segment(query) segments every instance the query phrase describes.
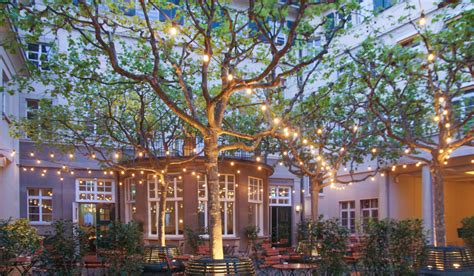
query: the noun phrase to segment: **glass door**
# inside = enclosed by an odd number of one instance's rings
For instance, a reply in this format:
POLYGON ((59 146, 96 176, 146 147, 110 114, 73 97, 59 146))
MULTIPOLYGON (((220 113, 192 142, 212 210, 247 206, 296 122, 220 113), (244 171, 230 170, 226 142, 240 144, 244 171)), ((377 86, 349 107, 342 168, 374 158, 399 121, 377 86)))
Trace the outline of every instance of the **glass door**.
POLYGON ((291 206, 270 206, 271 216, 271 227, 272 243, 276 246, 280 246, 284 247, 292 245, 291 244, 291 206))

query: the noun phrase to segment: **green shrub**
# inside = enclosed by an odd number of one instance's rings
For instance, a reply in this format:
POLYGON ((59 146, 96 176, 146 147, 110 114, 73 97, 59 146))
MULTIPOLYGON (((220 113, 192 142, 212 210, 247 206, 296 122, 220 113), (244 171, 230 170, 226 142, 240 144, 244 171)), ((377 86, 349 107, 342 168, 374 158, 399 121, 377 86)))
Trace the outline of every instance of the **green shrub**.
POLYGON ((321 258, 320 266, 321 270, 321 273, 332 275, 342 275, 349 269, 344 261, 344 255, 347 250, 349 231, 346 227, 341 226, 339 220, 335 219, 324 220, 321 215, 317 220, 303 220, 298 226, 298 235, 301 241, 305 241, 312 251, 317 249, 321 258))
POLYGON ((133 221, 126 224, 118 222, 113 222, 109 225, 109 229, 103 234, 99 241, 100 246, 99 250, 100 254, 110 266, 110 272, 114 275, 133 275, 138 274, 142 271, 143 257, 143 234, 139 224, 133 221))
POLYGON ((365 228, 365 236, 362 248, 363 252, 362 262, 364 267, 368 273, 381 274, 414 275, 423 260, 425 256, 425 248, 427 241, 425 232, 421 220, 403 220, 399 221, 387 219, 380 221, 370 221, 365 228))
POLYGON ((203 244, 204 243, 204 239, 202 236, 203 234, 207 234, 206 233, 204 230, 200 231, 196 231, 190 228, 185 228, 185 237, 186 245, 190 247, 194 253, 195 252, 196 252, 198 248, 198 246, 203 244))
POLYGON ((462 237, 464 241, 467 248, 474 254, 474 216, 463 218, 461 222, 462 226, 462 237))
POLYGON ((32 227, 26 219, 21 219, 13 220, 10 219, 6 220, 0 220, 0 264, 9 260, 9 259, 21 256, 30 256, 39 250, 42 238, 42 237, 37 234, 36 228, 32 227))
POLYGON ((44 250, 40 258, 42 266, 47 269, 49 275, 78 275, 80 274, 82 258, 86 252, 86 250, 88 243, 88 238, 86 234, 78 225, 66 220, 58 220, 53 223, 53 232, 48 235, 44 242, 44 250))

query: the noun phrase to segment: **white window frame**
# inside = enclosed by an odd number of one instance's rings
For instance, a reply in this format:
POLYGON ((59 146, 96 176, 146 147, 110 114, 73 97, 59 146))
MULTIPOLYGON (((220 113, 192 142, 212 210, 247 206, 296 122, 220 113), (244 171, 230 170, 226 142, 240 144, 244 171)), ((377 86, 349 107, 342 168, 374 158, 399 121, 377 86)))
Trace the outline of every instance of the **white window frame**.
POLYGON ((356 204, 355 200, 345 200, 343 201, 339 201, 339 216, 341 223, 341 225, 346 227, 349 229, 350 233, 356 233, 356 227, 355 223, 356 219, 356 204), (342 222, 342 214, 345 212, 347 212, 347 226, 343 225, 342 222), (345 209, 342 208, 342 204, 346 202, 348 207, 345 209), (351 202, 355 203, 354 204, 354 208, 351 208, 351 202), (351 215, 351 212, 353 212, 354 216, 352 219, 351 215), (352 226, 354 226, 354 231, 354 232, 351 231, 352 226), (351 222, 352 220, 353 218, 353 223, 351 222))
POLYGON ((366 226, 365 225, 364 220, 367 219, 379 219, 379 207, 378 209, 379 203, 378 198, 369 198, 365 199, 360 199, 360 216, 361 226, 362 228, 366 226), (363 201, 369 201, 369 206, 371 207, 365 208, 363 206, 363 201), (368 211, 369 213, 369 217, 364 217, 363 213, 364 211, 368 211), (373 207, 372 205, 372 201, 375 200, 377 203, 377 207, 373 207), (377 211, 377 217, 374 217, 373 215, 373 211, 377 211))
POLYGON ((76 195, 76 202, 87 203, 115 203, 115 181, 111 179, 91 178, 77 178, 76 181, 75 189, 76 195), (79 189, 81 181, 90 181, 94 182, 93 191, 89 192, 80 191, 80 189, 79 189), (98 187, 102 181, 105 182, 110 182, 111 184, 111 191, 109 192, 102 191, 98 192, 98 187), (81 199, 80 196, 81 193, 89 194, 93 194, 93 199, 81 199), (110 196, 111 196, 111 200, 101 200, 97 199, 99 195, 110 196))
POLYGON ((249 176, 248 179, 248 200, 249 204, 254 206, 253 210, 255 211, 255 226, 257 226, 259 230, 259 236, 263 235, 263 191, 264 193, 263 184, 263 179, 249 176), (256 192, 256 197, 255 195, 256 192))
POLYGON ((9 82, 9 77, 6 72, 2 70, 1 73, 1 84, 4 88, 2 92, 0 93, 2 94, 0 100, 1 100, 0 105, 0 118, 3 113, 6 116, 8 116, 7 111, 7 93, 6 88, 8 80, 9 82))
MULTIPOLYGON (((223 199, 219 196, 219 206, 224 201, 224 221, 222 221, 223 237, 236 237, 236 222, 235 201, 236 193, 235 191, 236 179, 234 174, 219 174, 219 193, 221 192, 220 187, 221 186, 220 177, 225 176, 225 187, 224 191, 225 195, 223 199), (234 234, 228 234, 227 223, 228 222, 227 209, 228 202, 232 202, 233 214, 233 228, 234 234), (234 195, 232 198, 229 198, 228 193, 228 187, 230 182, 228 180, 229 176, 232 176, 233 180, 233 189, 232 191, 234 195)), ((199 197, 199 192, 198 195, 198 201, 203 201, 205 208, 205 226, 206 230, 208 226, 208 193, 207 189, 208 187, 207 182, 207 178, 205 175, 204 179, 206 186, 206 198, 199 197)), ((203 235, 206 236, 208 235, 203 235)))
MULTIPOLYGON (((151 212, 153 203, 157 205, 155 214, 157 224, 158 224, 160 212, 159 206, 160 198, 160 189, 159 184, 160 178, 153 175, 149 175, 148 178, 147 188, 148 210, 148 237, 150 238, 157 239, 159 236, 159 232, 158 225, 156 226, 157 230, 157 234, 152 234, 152 216, 151 212), (152 196, 150 196, 151 191, 150 187, 154 184, 154 191, 152 196)), ((177 193, 178 182, 182 182, 184 188, 184 184, 182 179, 179 179, 179 175, 171 175, 170 178, 172 178, 172 182, 168 184, 168 189, 172 183, 174 193, 173 197, 166 197, 166 203, 174 202, 175 212, 175 234, 165 234, 165 237, 172 238, 181 238, 185 235, 179 234, 179 225, 181 222, 184 226, 184 221, 182 222, 179 221, 179 204, 184 204, 183 197, 177 197, 178 191, 177 193)), ((184 207, 183 210, 184 213, 184 207)))
POLYGON ((52 223, 53 217, 53 209, 54 211, 53 204, 53 195, 43 195, 43 191, 47 189, 50 189, 52 193, 53 192, 53 188, 36 188, 30 187, 32 188, 27 188, 27 217, 30 224, 37 225, 49 225, 52 223), (30 220, 30 200, 38 200, 39 214, 39 219, 38 221, 34 221, 30 220), (44 221, 43 216, 43 211, 42 204, 43 200, 51 200, 51 221, 44 221), (38 190, 39 195, 35 196, 29 194, 29 190, 33 190, 34 189, 38 190))
POLYGON ((133 215, 136 209, 136 192, 137 184, 135 180, 135 179, 130 177, 125 179, 125 207, 126 205, 125 212, 125 222, 129 222, 133 220, 133 215), (135 194, 132 193, 132 185, 136 186, 135 187, 135 194))
POLYGON ((291 186, 281 185, 271 185, 268 192, 269 192, 269 205, 272 206, 291 206, 292 204, 292 188, 291 186), (288 189, 288 195, 286 196, 281 196, 281 189, 288 189), (276 196, 272 196, 271 192, 273 187, 274 188, 276 189, 276 196), (288 200, 288 202, 286 203, 281 203, 280 200, 288 200), (272 203, 272 199, 276 199, 276 203, 272 203))
POLYGON ((46 43, 42 43, 38 42, 39 43, 29 43, 27 47, 26 55, 27 59, 40 69, 42 71, 48 71, 51 69, 47 68, 43 68, 43 61, 41 58, 44 54, 46 57, 45 63, 46 61, 47 63, 50 59, 51 45, 50 45, 46 43), (38 45, 38 51, 33 51, 29 49, 29 45, 38 45), (39 58, 35 59, 30 58, 30 54, 36 54, 39 58), (47 50, 43 50, 43 45, 46 49, 47 50))
POLYGON ((207 181, 207 177, 205 174, 202 180, 200 178, 198 181, 198 209, 201 202, 202 202, 204 210, 204 224, 203 226, 206 230, 208 226, 208 196, 207 181), (199 192, 201 185, 204 185, 204 197, 200 197, 199 194, 199 192))

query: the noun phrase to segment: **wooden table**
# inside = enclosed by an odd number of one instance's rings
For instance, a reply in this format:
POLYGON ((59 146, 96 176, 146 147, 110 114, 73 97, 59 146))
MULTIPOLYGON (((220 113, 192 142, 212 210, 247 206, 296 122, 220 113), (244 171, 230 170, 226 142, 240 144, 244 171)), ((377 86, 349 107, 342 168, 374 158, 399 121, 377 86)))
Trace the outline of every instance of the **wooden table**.
POLYGON ((283 275, 285 275, 285 271, 289 272, 288 275, 293 275, 291 276, 298 275, 311 275, 312 270, 316 268, 317 268, 317 266, 313 264, 294 263, 290 263, 288 264, 277 264, 272 266, 273 268, 278 270, 281 271, 283 275))

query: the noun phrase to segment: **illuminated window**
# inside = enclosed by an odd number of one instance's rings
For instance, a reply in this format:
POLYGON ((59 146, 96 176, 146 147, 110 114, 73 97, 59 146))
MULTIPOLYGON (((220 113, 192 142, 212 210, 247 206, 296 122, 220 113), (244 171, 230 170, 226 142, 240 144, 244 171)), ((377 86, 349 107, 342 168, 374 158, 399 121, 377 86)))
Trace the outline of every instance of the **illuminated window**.
POLYGON ((53 209, 52 200, 53 193, 51 188, 28 188, 27 205, 27 214, 29 221, 33 223, 37 223, 41 224, 42 223, 49 224, 52 220, 52 213, 53 209))
POLYGON ((103 179, 78 179, 76 182, 76 202, 94 202, 115 203, 115 188, 113 180, 103 179))
POLYGON ((291 187, 287 186, 272 186, 270 187, 269 196, 269 202, 271 206, 291 206, 291 187))
POLYGON ((127 178, 125 181, 125 207, 126 205, 125 212, 125 222, 129 222, 133 220, 136 213, 136 198, 137 186, 135 180, 132 178, 127 178))
MULTIPOLYGON (((168 183, 166 193, 165 234, 171 236, 178 236, 183 235, 184 229, 184 214, 183 191, 183 181, 177 176, 173 176, 168 179, 168 183)), ((160 217, 159 208, 160 195, 161 195, 159 178, 150 176, 148 180, 148 193, 149 221, 148 225, 149 231, 149 236, 154 237, 158 237, 158 222, 160 217)))
POLYGON ((259 178, 249 177, 248 186, 249 217, 249 224, 258 227, 260 236, 263 232, 263 180, 259 178))

